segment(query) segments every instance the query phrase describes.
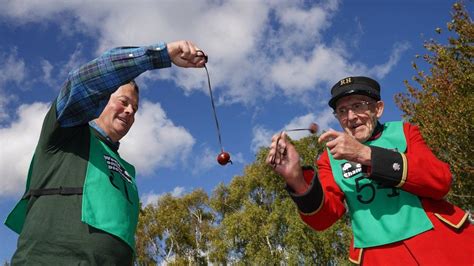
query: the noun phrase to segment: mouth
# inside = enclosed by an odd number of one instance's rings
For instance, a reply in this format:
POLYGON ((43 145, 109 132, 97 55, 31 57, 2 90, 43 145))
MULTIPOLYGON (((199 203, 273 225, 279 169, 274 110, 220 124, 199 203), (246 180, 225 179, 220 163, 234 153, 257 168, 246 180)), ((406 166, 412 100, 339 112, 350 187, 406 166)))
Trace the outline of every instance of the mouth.
POLYGON ((120 117, 118 117, 116 118, 126 126, 128 126, 128 120, 124 118, 120 117))
POLYGON ((349 128, 352 130, 355 130, 364 124, 355 124, 353 126, 352 124, 349 128))

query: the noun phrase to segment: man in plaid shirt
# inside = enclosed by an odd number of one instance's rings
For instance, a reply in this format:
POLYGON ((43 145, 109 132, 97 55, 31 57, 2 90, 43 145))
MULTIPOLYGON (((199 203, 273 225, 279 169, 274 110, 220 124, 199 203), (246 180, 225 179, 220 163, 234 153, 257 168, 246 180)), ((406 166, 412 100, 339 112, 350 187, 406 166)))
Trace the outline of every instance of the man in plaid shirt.
POLYGON ((180 67, 203 67, 207 57, 192 42, 186 41, 169 42, 143 47, 120 47, 112 49, 90 62, 71 72, 45 118, 39 141, 30 166, 25 194, 7 218, 6 225, 19 234, 17 249, 12 259, 12 265, 77 265, 132 265, 135 246, 134 236, 138 219, 139 203, 134 167, 121 158, 118 152, 119 140, 125 136, 133 124, 135 114, 138 108, 138 87, 134 81, 136 77, 148 70, 170 67, 171 63, 180 67))

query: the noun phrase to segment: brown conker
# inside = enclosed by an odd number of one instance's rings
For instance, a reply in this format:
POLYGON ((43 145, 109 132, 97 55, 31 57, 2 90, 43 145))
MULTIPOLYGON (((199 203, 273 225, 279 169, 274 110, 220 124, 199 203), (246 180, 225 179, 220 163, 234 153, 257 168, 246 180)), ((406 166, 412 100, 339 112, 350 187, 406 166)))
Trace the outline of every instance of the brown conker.
POLYGON ((225 165, 230 162, 232 165, 232 161, 230 159, 230 154, 224 151, 223 151, 217 156, 217 160, 220 165, 225 165))
POLYGON ((311 134, 313 134, 317 133, 318 129, 318 125, 317 124, 313 122, 314 123, 311 123, 308 129, 309 130, 311 134))

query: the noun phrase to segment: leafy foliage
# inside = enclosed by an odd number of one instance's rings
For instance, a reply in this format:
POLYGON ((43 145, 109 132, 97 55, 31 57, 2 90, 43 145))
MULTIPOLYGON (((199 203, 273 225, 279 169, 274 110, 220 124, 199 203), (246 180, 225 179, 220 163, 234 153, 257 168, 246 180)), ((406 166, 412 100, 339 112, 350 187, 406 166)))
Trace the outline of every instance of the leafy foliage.
POLYGON ((143 208, 140 214, 138 227, 136 236, 137 258, 137 263, 141 265, 148 265, 163 261, 170 265, 174 264, 179 265, 192 263, 195 264, 201 264, 207 261, 206 255, 207 255, 214 217, 213 213, 208 207, 208 195, 202 190, 198 189, 182 197, 175 197, 170 194, 161 197, 155 205, 150 205, 143 208))
MULTIPOLYGON (((473 131, 474 123, 474 74, 473 69, 474 43, 474 27, 468 12, 462 3, 453 4, 452 21, 447 23, 448 43, 442 44, 432 39, 425 42, 424 47, 429 52, 421 57, 429 68, 428 74, 414 62, 413 67, 418 74, 412 78, 421 87, 418 88, 405 81, 408 92, 396 95, 395 100, 400 109, 404 112, 404 117, 413 123, 418 124, 425 140, 439 158, 450 164, 452 173, 455 178, 450 196, 452 202, 470 209, 474 208, 472 192, 474 188, 474 167, 473 163, 474 153, 473 131)), ((438 34, 442 34, 441 28, 434 29, 438 34)))

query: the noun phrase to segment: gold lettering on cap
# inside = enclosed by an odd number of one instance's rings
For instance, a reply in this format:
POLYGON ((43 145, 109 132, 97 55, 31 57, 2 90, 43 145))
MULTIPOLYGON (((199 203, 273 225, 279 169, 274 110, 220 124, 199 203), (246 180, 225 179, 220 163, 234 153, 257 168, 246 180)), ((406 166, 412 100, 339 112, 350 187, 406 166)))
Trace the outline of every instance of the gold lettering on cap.
POLYGON ((351 78, 344 78, 346 79, 342 79, 340 82, 340 86, 351 83, 351 81, 352 83, 351 78))

